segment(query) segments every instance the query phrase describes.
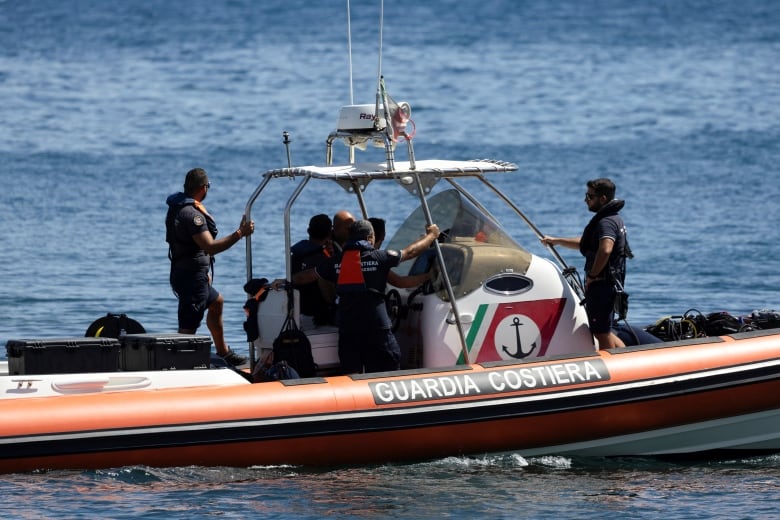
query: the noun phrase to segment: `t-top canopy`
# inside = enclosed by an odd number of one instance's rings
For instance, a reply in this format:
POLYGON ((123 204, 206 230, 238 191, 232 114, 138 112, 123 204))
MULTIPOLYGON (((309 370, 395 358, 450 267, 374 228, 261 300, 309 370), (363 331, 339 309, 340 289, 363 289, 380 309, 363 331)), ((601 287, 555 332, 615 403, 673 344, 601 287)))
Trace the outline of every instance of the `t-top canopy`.
POLYGON ((395 169, 390 171, 386 163, 360 163, 344 165, 322 166, 306 166, 274 169, 266 172, 264 177, 310 177, 316 179, 343 180, 364 179, 397 179, 416 174, 425 175, 433 175, 440 178, 448 178, 469 177, 486 173, 509 172, 517 170, 517 166, 512 163, 484 159, 469 161, 430 160, 415 161, 416 168, 411 170, 409 161, 395 161, 395 169))

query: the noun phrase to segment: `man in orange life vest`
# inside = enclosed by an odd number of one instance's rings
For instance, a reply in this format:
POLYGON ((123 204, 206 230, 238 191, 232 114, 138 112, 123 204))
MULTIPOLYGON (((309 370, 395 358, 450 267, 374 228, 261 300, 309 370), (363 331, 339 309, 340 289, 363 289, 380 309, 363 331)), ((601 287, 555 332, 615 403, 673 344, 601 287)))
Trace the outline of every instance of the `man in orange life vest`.
POLYGON ((400 276, 390 270, 402 261, 414 258, 427 249, 439 235, 439 229, 434 223, 426 228, 426 235, 401 250, 379 250, 374 248, 374 233, 371 223, 366 220, 359 220, 350 225, 348 238, 342 257, 330 259, 309 270, 299 273, 293 277, 293 284, 298 285, 320 278, 336 283, 336 288, 339 299, 339 356, 343 373, 376 372, 400 369, 400 349, 391 330, 391 324, 384 301, 386 283, 403 288, 418 286, 428 279, 428 274, 400 276))
POLYGON ((231 351, 225 341, 222 315, 224 298, 211 284, 212 280, 210 273, 213 261, 213 256, 226 250, 254 231, 254 222, 242 218, 239 228, 228 236, 218 239, 215 221, 202 203, 211 187, 206 171, 196 167, 187 173, 183 191, 170 195, 166 201, 169 207, 166 218, 166 240, 169 244, 169 257, 171 261, 170 284, 179 301, 178 311, 179 333, 194 334, 201 323, 204 313, 208 308, 207 325, 218 354, 229 364, 235 366, 245 364, 248 359, 231 351))

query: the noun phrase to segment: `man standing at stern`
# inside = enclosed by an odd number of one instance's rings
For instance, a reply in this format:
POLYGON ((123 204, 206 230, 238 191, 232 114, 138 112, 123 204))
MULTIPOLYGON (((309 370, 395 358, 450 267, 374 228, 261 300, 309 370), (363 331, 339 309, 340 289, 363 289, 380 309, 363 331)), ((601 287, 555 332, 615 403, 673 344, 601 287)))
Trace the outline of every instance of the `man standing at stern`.
POLYGON ((619 347, 625 346, 622 340, 612 332, 613 317, 617 281, 623 288, 626 271, 626 258, 632 256, 627 240, 626 229, 619 212, 624 206, 625 202, 615 198, 616 185, 609 179, 599 178, 587 182, 587 189, 584 200, 589 210, 595 214, 582 233, 581 237, 564 238, 548 236, 541 237, 541 242, 547 246, 559 245, 573 249, 578 249, 585 258, 585 303, 591 331, 597 340, 600 349, 619 347))
POLYGON ((211 187, 206 171, 196 167, 187 173, 184 184, 184 191, 172 194, 167 198, 168 210, 166 217, 166 240, 169 244, 169 257, 171 261, 170 284, 179 301, 178 310, 178 332, 184 334, 195 334, 207 309, 207 325, 218 354, 231 366, 245 365, 248 359, 231 351, 224 338, 223 313, 224 297, 212 286, 213 256, 226 250, 254 231, 254 222, 243 217, 238 229, 224 238, 217 239, 217 229, 215 221, 202 203, 211 187))

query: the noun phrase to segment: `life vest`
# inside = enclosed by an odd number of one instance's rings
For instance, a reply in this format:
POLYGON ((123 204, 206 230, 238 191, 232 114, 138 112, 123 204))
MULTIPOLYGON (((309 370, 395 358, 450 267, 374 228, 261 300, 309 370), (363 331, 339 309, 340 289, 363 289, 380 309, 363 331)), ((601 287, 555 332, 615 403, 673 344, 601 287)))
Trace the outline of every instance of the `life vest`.
MULTIPOLYGON (((367 283, 363 269, 363 261, 373 263, 374 259, 370 252, 376 251, 368 241, 362 240, 355 242, 348 242, 345 246, 338 269, 336 285, 337 293, 341 294, 352 293, 350 294, 363 293, 370 294, 384 298, 384 290, 387 278, 374 276, 377 274, 371 272, 367 283)), ((374 271, 373 265, 369 270, 374 271)))
MULTIPOLYGON (((598 223, 603 219, 612 216, 617 216, 624 206, 626 201, 618 199, 613 199, 594 215, 584 230, 580 240, 580 252, 590 262, 598 250, 599 244, 599 238, 597 234, 598 223)), ((633 254, 630 248, 627 235, 624 235, 624 239, 620 245, 619 249, 613 251, 608 262, 606 270, 608 276, 613 276, 622 282, 625 276, 625 258, 633 258, 633 254)), ((597 276, 602 273, 596 273, 597 276)))
POLYGON ((183 237, 176 231, 179 226, 178 217, 181 210, 187 206, 192 206, 204 216, 209 231, 214 239, 218 232, 214 219, 206 210, 205 205, 181 192, 177 192, 167 198, 168 210, 166 216, 166 241, 169 245, 169 258, 173 264, 184 262, 193 262, 199 264, 205 260, 205 265, 210 265, 211 257, 197 245, 190 235, 183 237))
POLYGON ((342 256, 336 286, 337 292, 343 293, 368 292, 362 270, 361 257, 362 249, 346 249, 342 256))

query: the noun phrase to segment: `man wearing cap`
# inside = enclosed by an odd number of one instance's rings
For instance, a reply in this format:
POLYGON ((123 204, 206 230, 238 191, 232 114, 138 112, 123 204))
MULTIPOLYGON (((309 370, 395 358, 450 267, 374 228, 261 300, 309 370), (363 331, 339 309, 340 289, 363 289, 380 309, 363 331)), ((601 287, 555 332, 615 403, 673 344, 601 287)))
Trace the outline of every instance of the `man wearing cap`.
POLYGON ((428 279, 428 274, 400 276, 390 270, 402 261, 414 258, 427 249, 439 235, 439 229, 434 223, 426 228, 426 235, 401 250, 379 250, 374 248, 374 232, 371 223, 366 220, 358 220, 349 226, 349 234, 342 256, 319 264, 315 269, 305 270, 292 278, 296 285, 318 277, 335 283, 339 299, 339 356, 343 373, 376 372, 400 369, 400 349, 392 331, 384 300, 387 282, 397 287, 415 287, 428 279))
MULTIPOLYGON (((291 273, 293 274, 313 268, 328 258, 333 257, 332 232, 332 223, 327 214, 317 214, 310 219, 307 231, 308 239, 301 240, 291 247, 291 273)), ((312 316, 316 326, 334 323, 334 307, 335 293, 334 289, 320 286, 328 283, 321 280, 316 280, 297 287, 300 292, 300 312, 305 315, 312 316)))
POLYGON ((206 171, 197 167, 186 174, 183 192, 174 193, 167 198, 168 210, 166 217, 166 240, 169 244, 169 257, 171 261, 170 284, 179 301, 178 310, 178 333, 195 334, 208 308, 207 325, 218 354, 228 363, 233 366, 245 364, 248 359, 231 351, 225 341, 222 315, 224 298, 211 284, 212 280, 211 274, 213 262, 213 256, 228 249, 240 241, 242 237, 254 233, 254 222, 243 217, 238 229, 226 237, 218 239, 216 223, 202 203, 211 187, 206 171))

